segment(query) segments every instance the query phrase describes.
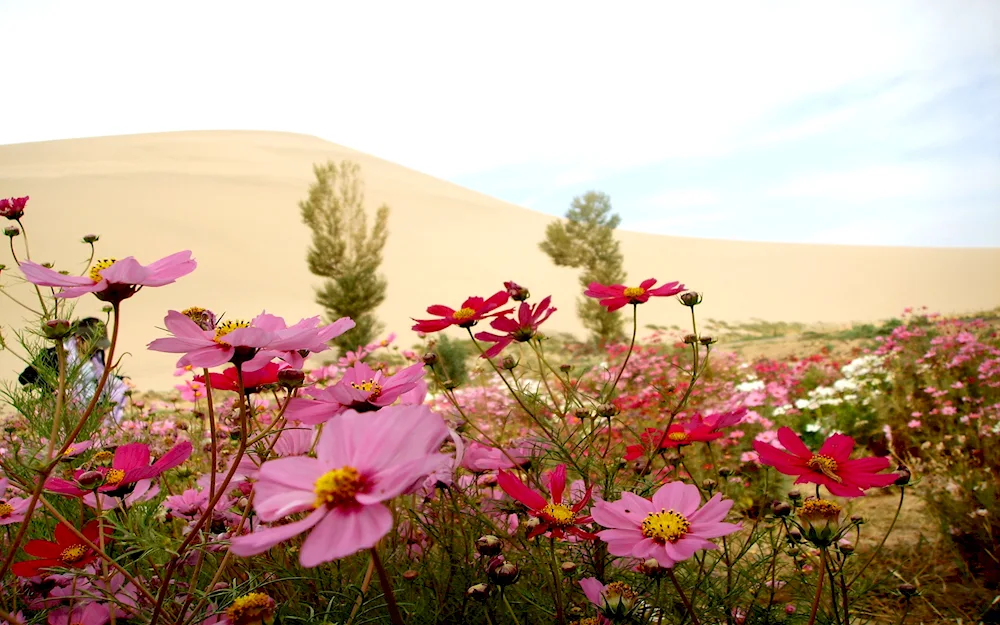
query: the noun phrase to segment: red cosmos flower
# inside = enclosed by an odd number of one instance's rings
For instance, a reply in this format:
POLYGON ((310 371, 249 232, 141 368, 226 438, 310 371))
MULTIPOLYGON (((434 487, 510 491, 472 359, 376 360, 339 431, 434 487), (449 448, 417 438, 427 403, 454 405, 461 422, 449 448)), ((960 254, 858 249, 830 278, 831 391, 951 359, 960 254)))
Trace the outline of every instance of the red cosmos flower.
MULTIPOLYGON (((151 465, 149 447, 142 443, 132 443, 118 447, 115 452, 111 468, 100 467, 93 469, 103 475, 103 483, 96 491, 115 497, 127 495, 138 481, 157 477, 167 470, 177 467, 190 457, 193 447, 189 440, 177 444, 151 465)), ((75 497, 80 497, 92 491, 80 489, 76 483, 58 478, 51 478, 45 481, 45 488, 50 491, 75 497)), ((74 479, 79 478, 85 471, 81 469, 74 472, 74 479)))
POLYGON ((30 196, 16 198, 0 198, 0 216, 12 220, 17 220, 23 215, 26 204, 30 196))
MULTIPOLYGON (((262 386, 277 384, 279 371, 289 366, 272 362, 257 370, 243 372, 243 379, 244 389, 240 388, 236 367, 230 367, 222 373, 209 373, 209 385, 214 389, 250 394, 259 392, 262 386)), ((194 377, 195 382, 205 383, 204 376, 200 375, 194 377)))
POLYGON ((644 444, 629 446, 626 451, 625 460, 630 461, 645 455, 647 451, 658 443, 660 449, 674 448, 698 442, 708 442, 719 439, 723 436, 722 428, 737 424, 744 418, 747 412, 747 408, 741 408, 735 411, 722 413, 714 413, 704 417, 697 415, 688 423, 680 424, 676 423, 671 425, 666 431, 654 428, 649 428, 640 436, 644 444))
MULTIPOLYGON (((96 553, 81 542, 67 525, 60 523, 54 530, 55 542, 40 540, 31 540, 23 547, 26 553, 39 558, 15 563, 11 569, 16 576, 28 578, 43 575, 45 569, 57 567, 82 567, 93 561, 97 557, 96 553)), ((83 526, 81 533, 94 544, 98 544, 99 537, 99 525, 96 519, 83 526)), ((109 541, 114 528, 106 524, 103 528, 105 535, 105 544, 109 541)))
POLYGON ((517 319, 509 318, 506 313, 494 319, 490 324, 492 328, 506 334, 500 335, 488 332, 481 332, 475 335, 475 338, 482 341, 495 343, 481 357, 486 358, 491 358, 496 356, 513 341, 522 342, 528 342, 535 334, 539 325, 558 309, 549 306, 552 297, 546 297, 539 303, 531 306, 525 302, 520 303, 517 319))
POLYGON ((851 460, 850 456, 855 446, 854 438, 841 434, 834 434, 825 441, 818 453, 814 454, 789 427, 780 427, 777 434, 779 442, 788 452, 781 451, 771 445, 755 440, 753 445, 762 463, 773 467, 783 474, 799 476, 795 484, 812 483, 824 486, 835 496, 850 498, 864 496, 864 489, 889 486, 899 477, 895 473, 878 474, 891 465, 888 457, 868 457, 851 460))
POLYGON ((566 464, 559 464, 549 475, 549 488, 552 498, 551 503, 542 495, 524 485, 516 476, 503 470, 498 472, 498 483, 507 494, 529 508, 531 514, 542 522, 529 533, 528 539, 550 531, 553 538, 563 538, 566 532, 587 540, 596 539, 596 535, 585 531, 576 526, 592 523, 590 516, 578 516, 578 514, 589 501, 591 497, 591 489, 587 490, 583 498, 571 507, 562 503, 562 496, 565 489, 566 477, 566 464))
POLYGON ((651 296, 673 296, 684 291, 686 287, 678 282, 670 282, 656 288, 652 288, 656 281, 653 277, 644 281, 637 287, 627 287, 621 284, 605 285, 595 282, 590 284, 584 294, 589 297, 600 299, 599 303, 610 312, 617 310, 628 304, 639 304, 647 302, 651 296))
POLYGON ((492 312, 507 303, 510 295, 505 291, 500 291, 485 300, 480 297, 469 297, 457 311, 443 305, 434 305, 427 308, 427 313, 441 317, 440 319, 422 320, 417 320, 412 329, 419 332, 437 332, 453 325, 463 328, 470 328, 482 319, 510 312, 510 309, 504 311, 492 312))

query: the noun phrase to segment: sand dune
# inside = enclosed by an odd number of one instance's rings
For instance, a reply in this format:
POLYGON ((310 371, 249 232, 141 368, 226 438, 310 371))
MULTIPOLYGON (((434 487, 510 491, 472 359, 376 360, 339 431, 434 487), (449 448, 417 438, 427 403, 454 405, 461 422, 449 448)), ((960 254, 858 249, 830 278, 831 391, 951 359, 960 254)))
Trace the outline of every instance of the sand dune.
MULTIPOLYGON (((401 333, 403 346, 411 345, 410 320, 431 303, 457 304, 467 295, 492 293, 510 278, 528 286, 536 296, 551 294, 560 311, 548 322, 553 330, 582 333, 573 308, 579 291, 574 270, 553 267, 537 246, 549 217, 313 137, 282 133, 222 131, 139 135, 0 146, 0 196, 31 195, 26 221, 34 260, 56 262, 59 268, 79 270, 88 253, 80 238, 90 232, 100 234, 99 256, 134 256, 146 263, 183 248, 194 250, 199 270, 173 285, 143 292, 123 304, 124 370, 143 388, 164 388, 173 384, 173 356, 145 351, 146 342, 160 335, 164 312, 199 304, 238 319, 266 310, 294 319, 321 313, 312 296, 319 281, 309 273, 304 260, 310 232, 300 221, 297 205, 312 179, 312 163, 330 159, 354 159, 363 167, 369 204, 388 203, 392 210, 384 267, 391 289, 380 313, 388 328, 401 333)), ((706 293, 702 315, 730 321, 761 319, 812 322, 842 322, 879 319, 896 315, 907 305, 925 305, 944 313, 980 310, 1000 305, 1000 284, 995 279, 1000 249, 927 249, 734 242, 620 232, 630 281, 650 277, 681 281, 706 293)), ((645 307, 642 322, 663 324, 684 323, 684 310, 673 302, 645 307)), ((23 311, 5 298, 0 303, 0 318, 7 340, 24 318, 23 311)), ((19 364, 9 352, 0 354, 0 378, 7 379, 19 364)), ((99 310, 98 302, 90 296, 81 301, 79 312, 99 310)), ((10 291, 25 297, 23 286, 10 291)))

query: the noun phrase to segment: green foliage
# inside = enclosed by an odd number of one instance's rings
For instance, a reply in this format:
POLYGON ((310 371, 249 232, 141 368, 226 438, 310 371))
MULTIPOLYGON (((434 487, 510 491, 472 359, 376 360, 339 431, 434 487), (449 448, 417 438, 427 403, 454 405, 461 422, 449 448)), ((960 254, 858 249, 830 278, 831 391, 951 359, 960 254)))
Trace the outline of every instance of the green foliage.
POLYGON ((378 271, 388 234, 389 207, 383 204, 377 209, 373 226, 369 231, 359 164, 344 160, 339 164, 330 161, 323 165, 314 165, 316 180, 310 187, 308 199, 299 203, 302 218, 312 231, 312 244, 306 257, 311 273, 327 279, 317 293, 316 300, 325 310, 330 321, 347 316, 356 321, 354 329, 333 340, 342 353, 372 342, 382 327, 374 312, 386 297, 387 281, 378 271))
MULTIPOLYGON (((626 277, 620 245, 614 236, 614 230, 620 223, 620 217, 613 213, 609 195, 596 191, 591 191, 574 198, 564 220, 552 222, 546 227, 546 238, 539 246, 557 265, 583 269, 579 283, 585 288, 591 283, 611 284, 622 283, 626 277)), ((584 325, 599 344, 605 344, 622 338, 624 323, 620 312, 608 313, 595 299, 584 297, 578 300, 578 313, 584 325)))
POLYGON ((468 381, 469 374, 468 367, 468 359, 474 350, 468 341, 455 340, 442 333, 433 348, 438 357, 435 369, 442 381, 463 384, 468 381))

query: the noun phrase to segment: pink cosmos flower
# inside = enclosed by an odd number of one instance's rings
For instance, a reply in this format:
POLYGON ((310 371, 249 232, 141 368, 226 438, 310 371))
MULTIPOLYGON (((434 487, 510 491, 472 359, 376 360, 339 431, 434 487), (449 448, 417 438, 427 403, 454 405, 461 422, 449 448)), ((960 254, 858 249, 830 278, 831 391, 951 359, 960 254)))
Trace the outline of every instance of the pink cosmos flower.
POLYGON ((146 346, 150 350, 185 354, 177 363, 178 367, 190 366, 200 368, 209 368, 233 361, 245 362, 251 359, 262 348, 268 347, 275 338, 274 333, 252 326, 251 322, 236 320, 225 321, 212 330, 204 329, 183 313, 170 310, 164 320, 165 326, 174 336, 156 339, 146 346))
POLYGON ((146 266, 140 265, 133 256, 118 260, 112 258, 97 260, 86 276, 65 275, 31 261, 22 261, 19 265, 27 280, 35 285, 64 288, 56 297, 75 298, 91 292, 102 301, 119 302, 132 296, 143 287, 155 287, 167 285, 195 270, 197 263, 191 257, 191 251, 181 251, 146 266))
POLYGON ((475 442, 467 442, 461 462, 462 467, 474 472, 494 471, 500 469, 509 469, 527 463, 531 458, 530 449, 524 448, 512 448, 506 451, 475 442))
POLYGON ((52 611, 48 616, 47 621, 48 625, 105 625, 110 619, 109 609, 107 605, 94 602, 88 602, 82 605, 79 604, 71 610, 67 608, 60 608, 52 611))
POLYGON ((553 538, 562 538, 568 533, 582 539, 593 539, 597 537, 579 527, 591 523, 591 517, 578 514, 591 499, 591 490, 586 490, 584 494, 572 507, 561 502, 566 482, 566 464, 559 464, 549 475, 549 489, 551 493, 551 503, 541 494, 529 488, 514 475, 502 470, 498 474, 499 485, 507 494, 525 505, 540 522, 529 534, 528 539, 550 531, 553 538))
POLYGON ((723 500, 719 492, 700 509, 701 497, 696 486, 680 482, 669 482, 654 493, 650 501, 630 492, 623 492, 621 498, 616 502, 596 501, 590 513, 596 522, 608 529, 596 533, 608 546, 608 552, 613 555, 643 559, 655 558, 661 566, 671 568, 677 563, 689 558, 698 550, 718 548, 707 539, 728 535, 740 529, 740 524, 722 522, 733 505, 733 500, 723 500))
MULTIPOLYGON (((117 448, 114 455, 111 468, 100 467, 93 469, 104 476, 103 484, 96 490, 114 497, 121 497, 133 491, 135 483, 157 477, 167 470, 177 467, 189 458, 193 449, 191 441, 183 441, 174 446, 155 462, 150 464, 150 451, 148 445, 141 443, 130 443, 117 448)), ((75 497, 80 497, 92 491, 80 489, 76 483, 58 478, 49 478, 45 483, 45 488, 50 491, 75 497)), ((81 469, 74 472, 74 478, 79 478, 85 471, 81 469)))
MULTIPOLYGON (((96 493, 100 498, 101 509, 106 511, 111 510, 122 505, 126 510, 138 502, 151 500, 157 496, 160 491, 159 487, 152 484, 152 480, 146 479, 135 483, 133 489, 128 493, 123 496, 112 496, 101 493, 96 493)), ((97 500, 94 492, 89 492, 82 496, 82 501, 88 506, 96 509, 97 505, 97 500)))
POLYGON ((287 419, 313 425, 326 422, 334 416, 348 409, 363 412, 378 410, 394 403, 404 394, 416 388, 423 375, 423 365, 418 363, 405 368, 390 377, 380 371, 376 371, 363 362, 358 361, 352 368, 347 370, 341 380, 333 386, 325 389, 309 388, 302 391, 313 399, 295 397, 290 401, 285 414, 287 419))
POLYGON ((783 474, 799 476, 795 484, 811 483, 825 486, 832 495, 849 498, 863 496, 866 488, 883 487, 893 484, 898 477, 895 473, 883 474, 878 473, 890 467, 889 457, 869 457, 850 460, 855 444, 854 438, 842 434, 834 434, 826 440, 815 455, 789 427, 780 427, 777 433, 778 440, 787 451, 781 451, 769 444, 754 440, 753 445, 761 463, 771 466, 783 474))
POLYGON ((191 519, 207 505, 208 501, 208 492, 192 488, 190 488, 178 495, 169 496, 164 500, 163 504, 166 509, 171 515, 183 518, 191 519))
POLYGON ((173 386, 180 394, 182 400, 194 403, 207 396, 205 384, 197 379, 187 381, 183 384, 173 386))
POLYGON ((289 327, 283 318, 265 312, 253 319, 252 326, 274 333, 274 338, 266 349, 260 351, 244 368, 248 370, 259 369, 275 358, 280 358, 293 368, 299 369, 303 368, 305 355, 322 352, 328 350, 330 341, 355 327, 355 322, 348 317, 343 317, 328 325, 322 325, 319 317, 304 319, 289 327))
POLYGON ((273 450, 279 457, 305 455, 309 453, 312 447, 315 437, 316 432, 314 427, 287 427, 281 431, 275 444, 273 450))
POLYGON ((10 220, 17 220, 23 215, 29 196, 13 198, 0 198, 0 216, 10 220))
POLYGON ((481 332, 475 335, 475 338, 482 341, 495 343, 481 357, 486 358, 492 358, 498 355, 502 350, 513 342, 527 342, 535 335, 540 324, 558 309, 549 306, 552 297, 546 297, 539 303, 531 306, 525 302, 520 303, 517 319, 512 319, 505 314, 494 319, 491 323, 491 328, 505 333, 501 335, 489 332, 481 332))
POLYGON ((590 297, 598 299, 600 304, 610 312, 616 311, 628 304, 639 304, 646 303, 651 296, 674 296, 684 291, 686 287, 678 282, 670 282, 656 288, 652 288, 656 281, 653 277, 644 281, 637 287, 627 287, 621 284, 605 285, 595 282, 590 284, 584 295, 590 297))
POLYGON ((494 312, 498 308, 507 303, 509 296, 506 291, 500 291, 485 300, 480 297, 469 297, 458 310, 442 305, 434 305, 427 308, 427 313, 441 318, 428 320, 417 320, 412 329, 418 332, 437 332, 454 325, 464 328, 469 328, 473 326, 480 320, 509 312, 509 310, 494 312))
POLYGON ((441 464, 442 456, 438 450, 449 433, 443 419, 425 406, 392 406, 371 414, 363 414, 349 410, 325 424, 316 448, 317 457, 287 457, 265 462, 261 467, 255 489, 254 507, 262 522, 276 522, 296 513, 309 512, 301 520, 257 530, 251 534, 233 539, 231 549, 237 556, 257 555, 295 536, 311 530, 300 550, 300 564, 305 567, 313 567, 374 546, 392 527, 392 513, 383 503, 404 492, 441 464))
POLYGON ((23 522, 30 500, 18 497, 6 497, 9 484, 7 477, 0 477, 0 525, 8 525, 14 523, 18 523, 23 522))

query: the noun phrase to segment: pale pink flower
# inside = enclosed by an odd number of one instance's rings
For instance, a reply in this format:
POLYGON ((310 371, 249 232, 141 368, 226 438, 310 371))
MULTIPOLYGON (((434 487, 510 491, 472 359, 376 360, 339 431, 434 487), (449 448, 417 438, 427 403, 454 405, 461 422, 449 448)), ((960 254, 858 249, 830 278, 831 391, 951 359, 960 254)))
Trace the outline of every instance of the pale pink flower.
POLYGON ((94 602, 90 602, 82 605, 78 604, 71 610, 67 608, 60 608, 52 611, 48 616, 47 621, 48 625, 105 625, 110 619, 109 609, 107 605, 94 602))
POLYGON ((65 275, 31 261, 22 261, 19 265, 27 280, 35 285, 64 288, 56 296, 62 298, 75 298, 91 292, 102 301, 119 302, 130 297, 143 287, 157 287, 173 283, 176 279, 191 273, 197 266, 189 251, 181 251, 146 266, 140 265, 133 256, 118 260, 110 258, 96 261, 86 276, 65 275))
POLYGON ((423 375, 423 365, 419 363, 405 368, 390 377, 380 371, 376 371, 363 362, 358 361, 352 368, 347 370, 341 380, 333 386, 325 389, 309 388, 302 391, 312 399, 296 397, 290 401, 285 414, 286 418, 308 424, 316 424, 323 423, 342 412, 349 409, 361 412, 373 411, 393 404, 404 394, 416 388, 423 375))
POLYGON ((620 500, 613 502, 597 500, 591 509, 591 516, 597 523, 608 528, 596 534, 608 545, 608 552, 613 555, 643 559, 654 558, 664 567, 673 567, 676 563, 690 558, 698 550, 718 548, 708 539, 724 536, 739 530, 741 525, 723 522, 733 504, 733 500, 723 500, 719 492, 700 509, 701 498, 697 487, 681 482, 669 482, 654 493, 650 501, 631 492, 623 492, 620 500))
POLYGON ((394 406, 368 415, 349 410, 325 424, 316 448, 317 458, 298 456, 268 461, 262 465, 254 489, 254 507, 262 522, 276 522, 296 513, 309 512, 307 516, 297 521, 264 529, 233 539, 231 549, 236 555, 250 556, 262 553, 276 545, 311 530, 300 550, 301 566, 313 567, 374 546, 392 527, 392 514, 384 502, 406 491, 440 465, 442 458, 438 450, 449 433, 442 418, 424 406, 394 406))
POLYGON ((912 429, 920 428, 922 424, 920 420, 915 419, 908 421, 907 426, 912 429))
POLYGON ((21 497, 14 497, 6 498, 9 482, 6 477, 0 477, 0 525, 8 525, 14 523, 19 523, 23 521, 29 504, 29 500, 21 497))
POLYGON ((261 350, 252 360, 245 365, 245 370, 253 370, 261 368, 275 358, 280 358, 297 370, 304 366, 305 357, 302 352, 317 353, 328 350, 330 341, 355 327, 355 322, 348 317, 343 317, 330 324, 321 326, 319 317, 304 319, 289 327, 283 318, 265 312, 253 319, 252 326, 274 333, 274 338, 265 350, 261 350))
POLYGON ((235 320, 225 321, 212 330, 203 329, 189 317, 178 311, 169 311, 164 321, 166 327, 174 336, 156 339, 147 346, 149 350, 185 354, 177 363, 178 367, 190 366, 200 368, 210 368, 236 360, 243 362, 249 360, 261 349, 269 346, 275 338, 273 333, 252 326, 250 322, 235 320))
POLYGON ((471 441, 466 444, 464 455, 461 462, 462 467, 475 472, 492 471, 502 469, 509 469, 526 463, 531 457, 529 449, 522 447, 503 450, 471 441))

